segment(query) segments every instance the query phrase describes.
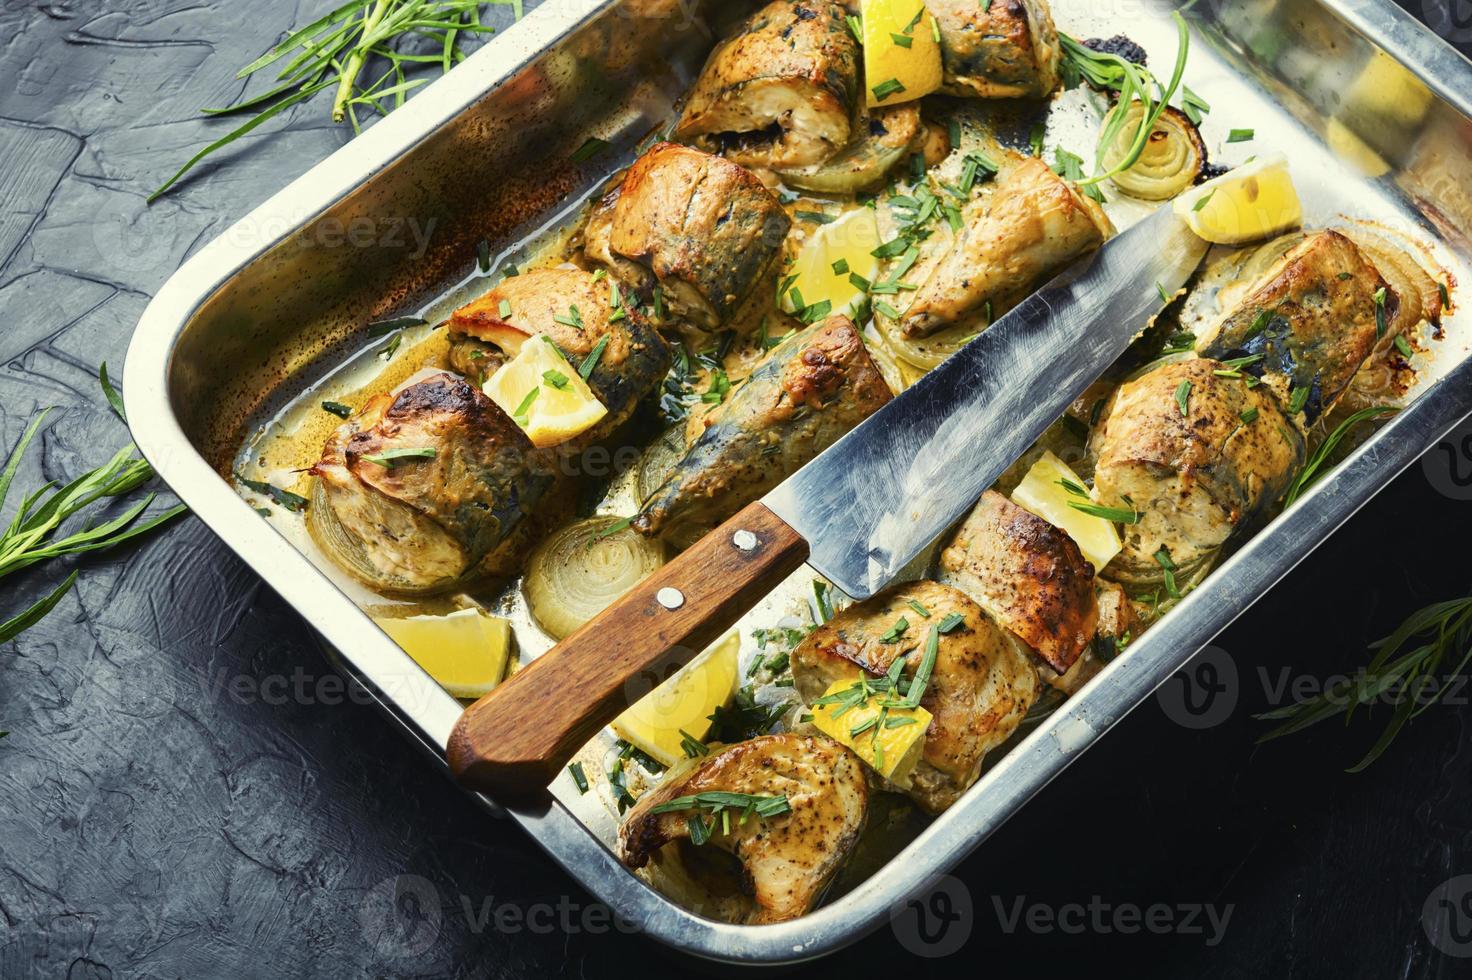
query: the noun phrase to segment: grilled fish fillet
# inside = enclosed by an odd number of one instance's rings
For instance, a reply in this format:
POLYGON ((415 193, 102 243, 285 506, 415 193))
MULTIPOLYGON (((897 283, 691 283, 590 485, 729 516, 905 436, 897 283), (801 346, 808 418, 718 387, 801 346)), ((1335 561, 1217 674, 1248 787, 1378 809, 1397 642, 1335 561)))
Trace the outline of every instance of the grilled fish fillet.
POLYGON ((575 268, 535 269, 507 279, 480 298, 454 312, 449 322, 452 368, 481 383, 518 352, 525 341, 541 334, 553 340, 575 369, 603 345, 586 381, 608 412, 604 419, 577 440, 579 446, 603 439, 627 421, 644 397, 656 388, 669 369, 672 357, 669 346, 638 309, 634 299, 625 297, 617 287, 575 268))
POLYGON ((1195 348, 1202 356, 1220 361, 1255 358, 1241 370, 1260 379, 1286 409, 1302 403, 1302 425, 1311 425, 1337 402, 1390 325, 1401 318, 1403 301, 1351 240, 1336 231, 1326 230, 1310 235, 1278 261, 1236 307, 1199 337, 1195 348), (1376 295, 1383 288, 1383 304, 1377 304, 1376 295))
POLYGON ((1172 564, 1184 571, 1211 557, 1238 529, 1259 516, 1280 498, 1305 461, 1305 439, 1265 385, 1249 386, 1250 377, 1220 377, 1224 364, 1201 357, 1164 365, 1121 387, 1090 437, 1096 459, 1094 494, 1099 504, 1139 513, 1138 523, 1121 525, 1124 549, 1104 571, 1108 578, 1156 583, 1162 578, 1161 549, 1172 564))
POLYGON ((754 174, 731 162, 688 147, 665 143, 655 146, 629 169, 616 195, 593 215, 585 232, 585 250, 590 257, 604 261, 621 281, 646 298, 656 283, 662 288, 665 304, 673 314, 708 332, 722 325, 773 264, 792 223, 778 201, 754 174))
POLYGON ((713 751, 682 773, 673 769, 656 788, 640 799, 619 829, 619 856, 631 868, 642 868, 668 844, 690 839, 692 816, 711 824, 710 812, 690 808, 656 814, 656 808, 675 799, 713 792, 786 797, 792 812, 764 819, 752 816, 739 823, 740 810, 731 813, 729 834, 715 817, 712 837, 701 847, 718 848, 733 855, 741 865, 744 888, 753 903, 741 920, 748 924, 783 922, 808 913, 847 859, 865 824, 869 796, 861 763, 850 750, 826 738, 788 733, 764 736, 713 751))
POLYGON ((1048 4, 1043 0, 997 0, 989 3, 976 0, 923 0, 940 28, 945 83, 943 91, 956 96, 994 99, 1007 98, 1041 98, 1051 94, 1058 84, 1062 50, 1048 4))
POLYGON ((990 206, 971 219, 952 243, 949 250, 917 292, 900 321, 905 336, 920 338, 952 325, 974 323, 979 328, 987 325, 986 314, 1000 316, 1075 258, 1100 246, 1114 230, 1101 208, 1035 157, 1009 159, 999 175, 990 206))
POLYGON ((905 657, 909 676, 919 666, 930 630, 952 614, 962 616, 961 626, 939 636, 934 669, 920 704, 934 716, 925 737, 922 758, 912 774, 908 795, 929 813, 939 813, 954 803, 978 778, 985 755, 1011 736, 1037 697, 1037 674, 1023 645, 993 621, 976 603, 955 588, 935 582, 921 581, 897 585, 870 599, 848 607, 811 633, 790 655, 793 675, 798 691, 808 703, 822 696, 835 681, 884 676, 897 657, 905 657), (910 625, 897 641, 883 642, 901 617, 910 625), (910 603, 919 603, 930 615, 924 619, 910 603))
POLYGON ((1023 641, 1057 673, 1067 672, 1093 640, 1098 622, 1094 569, 1068 534, 994 491, 987 491, 940 552, 940 579, 970 596, 1000 623, 1023 641))
POLYGON ((555 469, 508 416, 476 387, 449 374, 440 374, 393 394, 378 395, 332 436, 312 471, 319 479, 325 503, 368 567, 343 566, 378 586, 391 581, 402 591, 430 591, 476 578, 514 573, 542 522, 534 517, 556 518, 568 508, 569 496, 555 469), (401 449, 433 450, 434 456, 389 459, 378 454, 401 449))
POLYGON ((859 90, 859 45, 845 22, 843 8, 830 0, 775 0, 752 15, 735 36, 716 47, 692 91, 674 133, 676 139, 724 156, 744 166, 784 169, 819 165, 849 144, 859 90))
POLYGON ((643 506, 632 526, 646 535, 660 535, 678 545, 689 543, 769 491, 890 400, 891 392, 867 351, 855 325, 845 316, 833 316, 800 332, 775 348, 705 421, 709 423, 662 485, 643 506))

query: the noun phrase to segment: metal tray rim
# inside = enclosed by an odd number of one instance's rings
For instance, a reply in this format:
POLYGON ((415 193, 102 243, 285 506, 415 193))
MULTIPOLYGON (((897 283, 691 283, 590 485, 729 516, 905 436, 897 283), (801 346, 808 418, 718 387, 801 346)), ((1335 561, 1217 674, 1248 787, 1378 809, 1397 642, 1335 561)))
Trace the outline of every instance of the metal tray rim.
MULTIPOLYGON (((1300 502, 1245 545, 1203 586, 997 764, 959 803, 937 819, 887 865, 848 894, 802 919, 777 925, 746 927, 712 922, 675 905, 633 877, 559 802, 510 809, 509 815, 594 895, 650 936, 694 955, 736 964, 790 963, 822 956, 860 938, 961 859, 1358 510, 1387 482, 1472 412, 1472 358, 1466 360, 1420 397, 1300 502)), ((353 651, 342 664, 443 767, 443 746, 461 708, 283 537, 261 534, 249 507, 193 448, 174 415, 166 385, 175 343, 199 308, 235 274, 504 81, 575 27, 618 5, 619 0, 561 0, 541 6, 416 98, 413 111, 394 113, 243 218, 241 225, 287 228, 275 239, 245 247, 228 231, 191 258, 158 293, 139 322, 124 366, 125 399, 138 447, 187 505, 336 649, 353 651)), ((1324 5, 1371 38, 1461 112, 1472 117, 1472 64, 1388 0, 1321 0, 1324 5)), ((478 799, 494 813, 501 809, 482 796, 478 799)))

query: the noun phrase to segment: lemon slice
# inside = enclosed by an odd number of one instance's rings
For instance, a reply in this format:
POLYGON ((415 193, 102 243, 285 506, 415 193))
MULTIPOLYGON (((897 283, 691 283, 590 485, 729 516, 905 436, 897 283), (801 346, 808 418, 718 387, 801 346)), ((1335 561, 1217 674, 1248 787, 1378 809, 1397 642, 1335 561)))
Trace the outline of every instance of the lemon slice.
POLYGON ((1078 503, 1087 505, 1093 503, 1083 488, 1083 483, 1063 461, 1049 450, 1032 467, 1013 492, 1012 500, 1021 507, 1064 531, 1075 541, 1083 555, 1097 570, 1102 570, 1122 548, 1121 541, 1113 523, 1106 519, 1080 511, 1071 504, 1078 503))
POLYGON ((607 415, 607 409, 597 398, 584 380, 550 340, 541 334, 541 342, 525 342, 516 357, 503 365, 485 383, 483 391, 522 427, 535 447, 544 448, 561 444, 587 431, 607 415))
POLYGON ((464 609, 444 616, 421 616, 402 618, 373 617, 376 624, 445 689, 456 698, 479 698, 495 687, 504 677, 510 650, 510 628, 507 620, 486 615, 478 609, 464 609))
POLYGON ((729 700, 736 689, 738 678, 739 633, 734 632, 693 660, 663 683, 636 702, 611 724, 618 736, 667 766, 673 766, 688 757, 684 750, 682 731, 697 740, 702 739, 711 727, 710 715, 729 700))
POLYGON ((879 260, 871 253, 881 245, 878 223, 874 210, 859 207, 826 225, 822 225, 808 237, 789 269, 789 276, 796 276, 792 286, 782 299, 784 309, 791 313, 798 312, 793 289, 801 296, 804 308, 830 302, 832 312, 854 316, 867 292, 854 283, 853 275, 872 284, 879 274, 879 260))
POLYGON ((1175 211, 1199 237, 1217 244, 1238 244, 1265 239, 1299 225, 1302 220, 1302 207, 1283 154, 1277 153, 1254 160, 1200 185, 1176 198, 1174 204, 1175 211))
POLYGON ((894 105, 919 99, 939 89, 943 81, 942 57, 934 20, 921 0, 862 0, 862 28, 864 61, 868 106, 873 107, 894 105))
MULTIPOLYGON (((932 714, 922 707, 907 708, 885 707, 880 703, 890 695, 878 694, 863 703, 850 705, 846 702, 815 703, 812 709, 814 726, 835 740, 850 748, 867 764, 883 777, 901 788, 909 788, 913 771, 923 754, 925 735, 932 719, 932 714)), ((849 679, 834 682, 819 701, 851 691, 857 682, 849 679)))

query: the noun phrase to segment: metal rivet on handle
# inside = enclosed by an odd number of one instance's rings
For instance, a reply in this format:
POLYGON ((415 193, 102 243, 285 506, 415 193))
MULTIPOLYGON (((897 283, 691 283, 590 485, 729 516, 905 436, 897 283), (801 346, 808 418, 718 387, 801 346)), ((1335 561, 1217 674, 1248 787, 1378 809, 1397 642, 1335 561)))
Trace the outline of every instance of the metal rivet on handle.
POLYGON ((656 595, 656 599, 665 609, 674 610, 679 608, 685 603, 685 597, 682 592, 672 587, 660 588, 656 595))
POLYGON ((746 552, 754 551, 759 545, 759 539, 752 531, 742 529, 735 532, 732 539, 734 545, 737 549, 746 552))

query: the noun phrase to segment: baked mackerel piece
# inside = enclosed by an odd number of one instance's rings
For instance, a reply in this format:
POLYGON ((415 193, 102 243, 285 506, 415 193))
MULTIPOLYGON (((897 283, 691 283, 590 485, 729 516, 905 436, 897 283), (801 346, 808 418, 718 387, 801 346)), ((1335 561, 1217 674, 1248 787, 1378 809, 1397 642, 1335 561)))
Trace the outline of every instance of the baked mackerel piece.
POLYGON ((1058 86, 1062 49, 1046 0, 923 0, 940 28, 945 93, 959 96, 995 99, 1010 98, 1040 98, 1048 96, 1058 86))
POLYGON ((1066 673, 1094 639, 1099 619, 1094 570, 1071 538, 1063 531, 996 492, 988 490, 944 546, 940 558, 940 579, 972 597, 1000 624, 1017 636, 1058 674, 1066 673))
POLYGON ((855 325, 845 316, 833 316, 792 336, 771 351, 746 380, 730 392, 727 401, 704 416, 705 428, 660 488, 646 502, 632 525, 646 535, 660 535, 677 545, 686 545, 768 492, 889 401, 892 394, 867 351, 855 325))
POLYGON ((619 829, 619 857, 632 869, 660 860, 666 846, 712 848, 732 854, 740 867, 740 887, 749 899, 734 915, 722 916, 744 924, 776 923, 796 918, 810 911, 848 858, 867 820, 868 791, 861 761, 847 748, 826 738, 787 733, 763 736, 720 749, 669 772, 656 788, 642 796, 619 829), (699 794, 738 794, 769 802, 786 797, 782 811, 766 817, 749 812, 734 798, 723 816, 695 804, 699 794), (692 826, 698 821, 708 840, 692 840, 692 826))
POLYGON ((1137 514, 1137 521, 1120 525, 1124 548, 1104 571, 1107 578, 1140 583, 1161 582, 1166 561, 1185 574, 1212 558, 1233 533, 1260 516, 1280 498, 1305 461, 1305 437, 1266 386, 1218 361, 1199 358, 1164 365, 1120 387, 1091 437, 1091 450, 1096 456, 1094 495, 1098 504, 1137 514))
POLYGON ((735 36, 716 47, 691 92, 683 114, 676 127, 674 137, 750 167, 791 168, 820 164, 848 145, 859 97, 859 44, 848 28, 842 6, 829 0, 775 0, 752 15, 735 36))
POLYGON ((514 422, 475 386, 451 374, 439 374, 392 394, 378 395, 330 438, 312 471, 319 481, 319 504, 309 512, 319 544, 348 571, 384 592, 425 593, 460 585, 470 580, 514 573, 544 518, 553 521, 571 505, 564 481, 514 422))
POLYGON ((752 172, 727 160, 684 146, 664 142, 652 148, 629 169, 620 187, 591 215, 584 232, 584 251, 591 258, 608 266, 622 284, 646 301, 657 283, 669 312, 708 332, 717 329, 739 306, 774 263, 792 223, 780 203, 752 172))
POLYGON ((1334 406, 1382 337, 1402 321, 1402 299, 1350 239, 1332 229, 1311 234, 1281 259, 1235 308, 1197 340, 1197 350, 1205 357, 1221 360, 1249 359, 1240 370, 1261 380, 1291 415, 1308 427, 1334 406))
POLYGON ((607 437, 631 417, 640 401, 657 387, 670 367, 672 356, 669 346, 624 292, 609 280, 574 268, 535 269, 506 279, 482 297, 455 311, 447 324, 451 340, 450 363, 455 370, 480 384, 521 350, 523 344, 539 334, 550 338, 568 359, 572 368, 579 368, 598 351, 586 381, 609 413, 600 422, 574 442, 579 447, 607 437))
POLYGON ((1102 209, 1037 158, 1013 156, 1003 163, 990 205, 971 219, 953 241, 948 252, 922 284, 900 320, 904 335, 921 339, 947 327, 964 324, 985 327, 987 314, 997 318, 1076 258, 1100 246, 1114 231, 1102 209))
POLYGON ((1039 677, 1024 646, 960 591, 940 583, 921 581, 897 585, 870 599, 849 606, 809 634, 791 653, 792 674, 799 694, 811 705, 836 681, 883 678, 898 657, 906 660, 905 675, 912 676, 923 658, 930 631, 954 615, 960 617, 959 624, 938 636, 934 668, 919 704, 932 714, 921 757, 903 789, 928 813, 939 813, 954 803, 978 778, 985 755, 1012 735, 1037 697, 1039 677), (896 624, 903 618, 907 625, 897 636, 896 624), (929 614, 922 618, 917 606, 929 614))

